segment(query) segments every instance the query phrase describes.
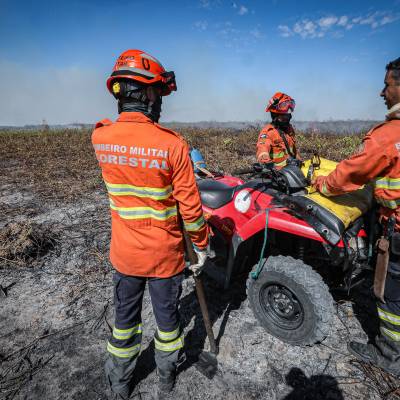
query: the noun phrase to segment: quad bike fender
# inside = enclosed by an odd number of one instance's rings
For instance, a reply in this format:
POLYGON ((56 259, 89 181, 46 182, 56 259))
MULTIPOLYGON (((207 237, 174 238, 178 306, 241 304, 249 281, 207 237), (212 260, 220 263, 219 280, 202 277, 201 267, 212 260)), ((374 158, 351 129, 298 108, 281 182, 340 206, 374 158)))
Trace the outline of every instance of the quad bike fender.
MULTIPOLYGON (((268 229, 274 229, 296 235, 298 237, 303 237, 318 241, 319 242, 325 242, 325 240, 311 227, 306 223, 284 212, 283 208, 271 209, 268 218, 268 229)), ((234 265, 234 262, 238 249, 243 242, 265 229, 266 217, 265 212, 257 214, 238 229, 236 229, 232 236, 228 259, 226 275, 224 285, 225 290, 229 287, 234 265)))
MULTIPOLYGON (((285 212, 283 207, 269 210, 268 223, 268 229, 274 229, 296 235, 298 237, 303 237, 323 243, 327 242, 310 226, 305 222, 285 212)), ((266 217, 265 211, 257 214, 233 233, 229 250, 229 254, 224 285, 225 290, 229 287, 234 265, 234 262, 238 249, 242 243, 256 234, 265 229, 266 217)))
MULTIPOLYGON (((312 227, 305 222, 285 212, 285 208, 276 208, 269 211, 268 222, 268 228, 273 229, 313 240, 324 243, 326 242, 312 227)), ((245 241, 259 232, 265 230, 266 216, 265 211, 256 215, 238 229, 236 233, 240 237, 242 241, 245 241)))

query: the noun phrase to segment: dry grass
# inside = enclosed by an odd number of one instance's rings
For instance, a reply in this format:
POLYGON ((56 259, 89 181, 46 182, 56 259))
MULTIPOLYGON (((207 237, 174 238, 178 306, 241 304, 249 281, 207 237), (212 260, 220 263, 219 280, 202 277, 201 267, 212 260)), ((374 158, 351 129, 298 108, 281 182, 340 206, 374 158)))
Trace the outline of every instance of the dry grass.
MULTIPOLYGON (((203 130, 193 129, 186 129, 181 132, 192 146, 200 149, 207 162, 209 169, 219 169, 227 172, 231 172, 236 169, 249 166, 250 163, 255 162, 255 152, 256 144, 259 132, 257 128, 250 127, 248 129, 239 131, 235 130, 225 130, 207 129, 203 130)), ((339 161, 349 156, 357 149, 361 142, 363 135, 355 135, 349 136, 337 135, 329 133, 321 134, 313 134, 302 132, 297 132, 297 142, 299 151, 304 159, 311 157, 316 151, 321 156, 332 160, 339 161)))
MULTIPOLYGON (((0 174, 3 178, 3 184, 9 185, 9 188, 28 188, 43 200, 73 201, 92 193, 95 189, 103 188, 101 176, 91 144, 91 132, 87 130, 64 130, 62 131, 0 131, 0 174)), ((210 129, 185 128, 181 132, 191 145, 200 149, 204 156, 210 169, 231 172, 235 169, 247 166, 254 162, 255 147, 258 135, 258 128, 250 127, 244 130, 210 129)), ((298 146, 304 159, 317 151, 321 156, 338 161, 353 153, 361 141, 362 135, 344 136, 329 134, 311 134, 298 132, 298 146)))
POLYGON ((17 223, 17 222, 10 223, 0 230, 0 269, 10 264, 16 267, 34 266, 36 261, 49 250, 55 247, 56 238, 43 226, 27 221, 17 223))
POLYGON ((63 131, 22 131, 18 132, 6 131, 0 132, 0 161, 0 174, 5 177, 3 183, 13 185, 18 188, 30 187, 43 199, 51 199, 66 200, 75 199, 99 187, 102 182, 90 140, 91 132, 86 130, 65 130, 63 131))

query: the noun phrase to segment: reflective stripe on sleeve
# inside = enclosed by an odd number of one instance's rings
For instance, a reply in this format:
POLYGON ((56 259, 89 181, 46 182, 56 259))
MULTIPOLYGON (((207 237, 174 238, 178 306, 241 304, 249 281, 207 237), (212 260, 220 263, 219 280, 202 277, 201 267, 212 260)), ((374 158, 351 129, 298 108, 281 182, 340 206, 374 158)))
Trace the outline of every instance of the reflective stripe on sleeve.
POLYGON ((140 324, 128 329, 119 329, 115 327, 113 329, 113 336, 115 339, 124 340, 128 339, 134 336, 134 335, 141 334, 142 332, 142 324, 140 324))
POLYGON ((390 323, 390 324, 395 325, 399 325, 400 327, 400 316, 394 314, 387 311, 382 310, 381 308, 377 307, 378 313, 380 319, 390 323))
POLYGON ((140 351, 140 344, 135 345, 131 347, 125 348, 119 348, 114 346, 110 343, 108 342, 107 344, 107 348, 108 352, 117 357, 122 358, 129 358, 133 357, 139 353, 140 351))
POLYGON ((277 153, 272 153, 272 159, 276 159, 281 158, 286 156, 286 153, 284 152, 281 152, 277 153))
POLYGON ((375 180, 375 188, 385 189, 390 190, 399 190, 400 188, 400 178, 379 177, 378 177, 375 180))
POLYGON ((321 193, 326 196, 331 196, 331 192, 327 189, 326 183, 324 182, 321 188, 321 193))
POLYGON ((396 209, 399 205, 400 207, 400 199, 391 200, 385 199, 376 195, 375 194, 375 198, 378 203, 387 208, 394 209, 396 209))
POLYGON ((185 229, 188 231, 197 231, 201 229, 205 223, 203 215, 195 221, 190 223, 184 222, 185 229))
POLYGON ((148 198, 156 200, 163 200, 169 198, 172 194, 172 187, 171 185, 161 188, 147 187, 143 187, 126 184, 115 184, 109 183, 105 181, 106 186, 109 194, 116 196, 134 196, 142 198, 148 198))
POLYGON ((284 160, 280 162, 274 162, 275 164, 275 166, 282 167, 280 166, 284 166, 288 163, 286 162, 288 161, 284 160))

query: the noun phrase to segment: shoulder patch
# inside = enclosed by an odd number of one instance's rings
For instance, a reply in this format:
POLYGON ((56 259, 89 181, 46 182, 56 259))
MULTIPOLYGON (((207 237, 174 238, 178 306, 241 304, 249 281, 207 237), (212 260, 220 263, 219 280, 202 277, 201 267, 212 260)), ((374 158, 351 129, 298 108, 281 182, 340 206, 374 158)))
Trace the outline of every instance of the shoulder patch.
POLYGON ((95 124, 95 129, 105 126, 107 126, 112 125, 112 121, 108 119, 104 119, 100 121, 95 124))

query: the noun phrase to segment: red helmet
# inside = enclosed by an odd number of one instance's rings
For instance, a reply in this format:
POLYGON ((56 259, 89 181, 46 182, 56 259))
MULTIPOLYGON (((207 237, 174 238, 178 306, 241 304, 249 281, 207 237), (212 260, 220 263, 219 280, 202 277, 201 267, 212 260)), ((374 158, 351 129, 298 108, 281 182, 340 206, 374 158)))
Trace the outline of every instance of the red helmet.
POLYGON ((164 96, 169 95, 172 91, 176 91, 176 85, 174 71, 167 72, 159 61, 150 55, 140 50, 127 50, 120 55, 116 62, 112 72, 107 81, 107 87, 110 92, 114 94, 113 86, 114 82, 121 78, 128 79, 147 85, 159 85, 162 90, 161 95, 164 96))
POLYGON ((280 92, 276 92, 269 101, 268 106, 267 104, 266 112, 272 112, 282 114, 290 113, 294 111, 295 107, 295 100, 288 95, 280 92))

